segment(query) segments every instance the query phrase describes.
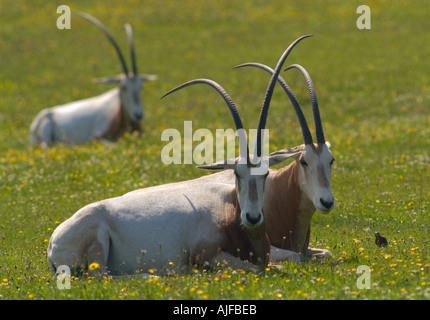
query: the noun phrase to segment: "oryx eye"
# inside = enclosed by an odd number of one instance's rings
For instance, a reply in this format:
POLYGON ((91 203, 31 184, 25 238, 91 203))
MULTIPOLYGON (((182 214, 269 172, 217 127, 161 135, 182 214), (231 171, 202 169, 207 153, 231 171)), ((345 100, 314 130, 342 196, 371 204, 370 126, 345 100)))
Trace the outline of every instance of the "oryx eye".
POLYGON ((308 166, 308 164, 302 157, 300 160, 301 165, 306 166, 308 166))
POLYGON ((335 161, 335 159, 333 158, 330 163, 330 165, 334 165, 333 164, 335 161))

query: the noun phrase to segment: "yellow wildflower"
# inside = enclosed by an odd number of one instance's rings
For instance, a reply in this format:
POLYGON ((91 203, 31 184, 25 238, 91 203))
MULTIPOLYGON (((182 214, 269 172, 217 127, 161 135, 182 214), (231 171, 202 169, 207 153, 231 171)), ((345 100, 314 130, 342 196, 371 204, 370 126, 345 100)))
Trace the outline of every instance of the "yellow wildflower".
POLYGON ((99 268, 99 264, 95 262, 91 263, 89 266, 89 270, 97 270, 99 268))

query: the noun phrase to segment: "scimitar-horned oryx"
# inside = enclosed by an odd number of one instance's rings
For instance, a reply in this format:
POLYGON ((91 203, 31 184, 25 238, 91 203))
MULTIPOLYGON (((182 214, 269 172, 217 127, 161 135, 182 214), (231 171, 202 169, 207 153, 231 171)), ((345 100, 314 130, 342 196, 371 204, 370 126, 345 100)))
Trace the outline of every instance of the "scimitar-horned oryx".
MULTIPOLYGON (((296 68, 304 75, 310 95, 313 110, 316 132, 317 144, 314 143, 304 115, 296 97, 282 77, 277 78, 292 103, 299 120, 305 144, 296 147, 284 149, 270 154, 272 156, 277 155, 296 160, 286 167, 278 170, 270 169, 266 182, 263 210, 265 215, 266 229, 271 245, 270 259, 275 260, 295 260, 310 257, 333 257, 327 249, 317 249, 309 248, 310 234, 310 223, 315 211, 325 214, 329 213, 335 206, 335 202, 331 187, 331 167, 335 159, 330 150, 330 144, 325 141, 315 90, 311 78, 306 70, 302 66, 294 64, 286 69, 296 68)), ((231 170, 200 178, 223 183, 233 183, 233 178, 231 170)), ((254 66, 269 72, 273 77, 274 72, 271 68, 259 63, 246 63, 236 67, 254 66)))
MULTIPOLYGON (((193 184, 191 188, 178 185, 172 187, 165 185, 138 190, 119 197, 100 201, 86 206, 60 225, 52 234, 48 249, 48 259, 52 272, 60 265, 66 265, 73 269, 86 269, 88 265, 94 262, 111 275, 133 275, 138 271, 145 272, 152 269, 162 274, 167 268, 182 271, 182 267, 204 263, 218 263, 230 259, 232 264, 247 264, 236 257, 264 264, 269 253, 269 241, 264 231, 264 221, 261 208, 265 175, 251 175, 251 163, 241 135, 239 161, 231 163, 213 164, 219 169, 234 168, 236 185, 207 183, 193 184)), ((213 81, 206 79, 198 79, 185 84, 207 83, 221 94, 231 110, 237 130, 244 128, 234 104, 223 88, 213 81)), ((259 162, 264 165, 264 161, 259 162)))
POLYGON ((78 12, 77 14, 97 26, 106 36, 115 49, 120 61, 123 73, 118 76, 96 79, 96 82, 109 84, 118 82, 119 86, 100 95, 45 109, 39 112, 30 126, 31 142, 34 145, 50 146, 55 142, 70 144, 81 144, 93 140, 117 140, 129 127, 133 131, 141 131, 140 121, 144 116, 142 104, 141 91, 143 82, 155 80, 158 76, 152 75, 138 75, 132 30, 130 24, 125 24, 130 52, 132 68, 130 73, 123 55, 116 41, 103 24, 89 14, 78 12))
MULTIPOLYGON (((221 95, 232 113, 239 136, 239 159, 203 166, 204 169, 225 169, 234 168, 235 184, 215 183, 208 181, 201 183, 199 179, 137 190, 116 198, 112 198, 87 205, 57 227, 51 237, 47 252, 48 260, 52 273, 61 265, 67 265, 74 270, 87 267, 94 262, 111 274, 121 275, 147 271, 153 269, 160 273, 172 264, 179 268, 200 263, 209 264, 225 261, 234 266, 240 266, 245 269, 252 268, 257 264, 262 268, 267 264, 270 247, 270 243, 265 231, 265 224, 262 210, 264 185, 268 170, 266 162, 261 160, 261 149, 260 144, 274 87, 283 64, 289 53, 297 43, 305 37, 301 37, 291 44, 284 53, 278 63, 266 93, 260 116, 254 157, 250 158, 241 120, 233 102, 225 90, 215 82, 207 79, 200 79, 188 82, 172 90, 167 94, 189 85, 199 83, 210 85, 221 95), (253 174, 253 169, 257 169, 257 174, 253 174)), ((269 158, 269 164, 276 164, 283 156, 275 155, 269 158)))

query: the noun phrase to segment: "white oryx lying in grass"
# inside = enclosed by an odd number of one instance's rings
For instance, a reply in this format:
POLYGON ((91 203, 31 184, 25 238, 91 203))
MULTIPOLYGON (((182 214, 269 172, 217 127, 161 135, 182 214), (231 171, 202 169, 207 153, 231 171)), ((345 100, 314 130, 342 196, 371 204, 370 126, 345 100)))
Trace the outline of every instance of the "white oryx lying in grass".
MULTIPOLYGON (((275 155, 293 158, 295 161, 288 166, 279 170, 270 169, 269 174, 266 180, 263 210, 266 224, 266 231, 271 243, 271 249, 270 256, 271 260, 290 260, 297 261, 307 257, 332 258, 331 253, 325 249, 315 249, 309 248, 310 232, 310 223, 315 211, 325 214, 329 213, 335 206, 335 202, 331 187, 331 167, 334 161, 334 157, 330 151, 330 144, 325 142, 318 105, 314 88, 312 81, 307 71, 299 65, 293 65, 286 69, 295 68, 300 70, 305 77, 309 91, 313 108, 316 131, 317 144, 314 143, 303 113, 295 96, 283 78, 279 75, 278 80, 290 99, 294 107, 300 123, 304 140, 303 145, 271 153, 271 157, 275 155)), ((231 170, 200 178, 204 181, 206 180, 228 183, 234 183, 234 177, 231 170)), ((236 67, 252 66, 260 68, 273 75, 274 71, 267 66, 257 63, 246 63, 236 67)))
POLYGON ((85 13, 77 14, 91 22, 102 30, 116 50, 124 73, 119 76, 97 79, 96 82, 108 84, 119 82, 119 86, 100 95, 45 109, 40 112, 33 121, 30 127, 31 143, 35 145, 49 146, 54 142, 58 142, 70 144, 81 144, 93 140, 114 140, 120 137, 129 126, 132 131, 141 131, 140 121, 143 117, 143 111, 141 93, 143 82, 155 80, 156 75, 139 75, 137 70, 132 31, 130 24, 125 24, 130 51, 132 66, 132 71, 129 73, 124 57, 116 41, 103 25, 95 18, 85 13))
MULTIPOLYGON (((202 182, 198 179, 136 190, 119 197, 101 201, 85 206, 64 222, 53 232, 48 247, 47 256, 52 273, 62 264, 74 269, 86 268, 91 263, 95 262, 109 273, 116 275, 133 274, 154 269, 161 273, 172 264, 179 270, 185 266, 226 261, 235 267, 254 268, 256 263, 261 267, 267 265, 270 248, 270 243, 265 231, 265 224, 262 209, 265 180, 268 172, 266 161, 262 161, 260 144, 274 87, 283 64, 292 49, 304 36, 293 42, 283 54, 277 65, 267 90, 261 111, 254 157, 250 158, 241 120, 233 102, 225 90, 215 82, 205 79, 199 79, 188 82, 168 92, 167 94, 192 84, 201 83, 209 85, 217 90, 227 104, 233 116, 236 128, 239 134, 239 158, 234 161, 227 161, 201 167, 205 169, 225 169, 234 168, 235 184, 206 181, 202 182), (253 174, 253 169, 257 169, 258 174, 253 174)), ((284 155, 275 155, 269 158, 269 164, 275 164, 283 160, 284 155)))

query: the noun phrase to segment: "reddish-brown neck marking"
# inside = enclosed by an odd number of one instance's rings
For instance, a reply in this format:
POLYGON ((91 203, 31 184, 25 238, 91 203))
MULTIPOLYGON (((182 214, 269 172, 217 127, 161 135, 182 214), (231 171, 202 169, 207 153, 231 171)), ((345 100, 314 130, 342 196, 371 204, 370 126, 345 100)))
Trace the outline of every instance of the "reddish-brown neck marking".
POLYGON ((315 211, 309 204, 310 201, 304 198, 299 186, 299 167, 295 161, 287 167, 274 171, 269 175, 270 183, 266 183, 266 188, 265 199, 263 209, 265 213, 266 231, 269 237, 271 245, 280 248, 306 254, 309 243, 310 233, 310 223, 312 216, 315 211))
POLYGON ((221 248, 222 251, 227 252, 243 260, 247 260, 252 263, 267 266, 270 250, 270 244, 269 239, 266 233, 266 228, 264 222, 256 228, 245 228, 240 217, 241 213, 236 192, 234 194, 228 202, 223 221, 224 237, 224 241, 221 248))
POLYGON ((126 130, 129 124, 131 127, 131 131, 136 131, 141 132, 141 127, 139 121, 131 121, 128 116, 126 110, 121 106, 117 111, 109 126, 105 132, 101 136, 102 139, 117 140, 126 130))

